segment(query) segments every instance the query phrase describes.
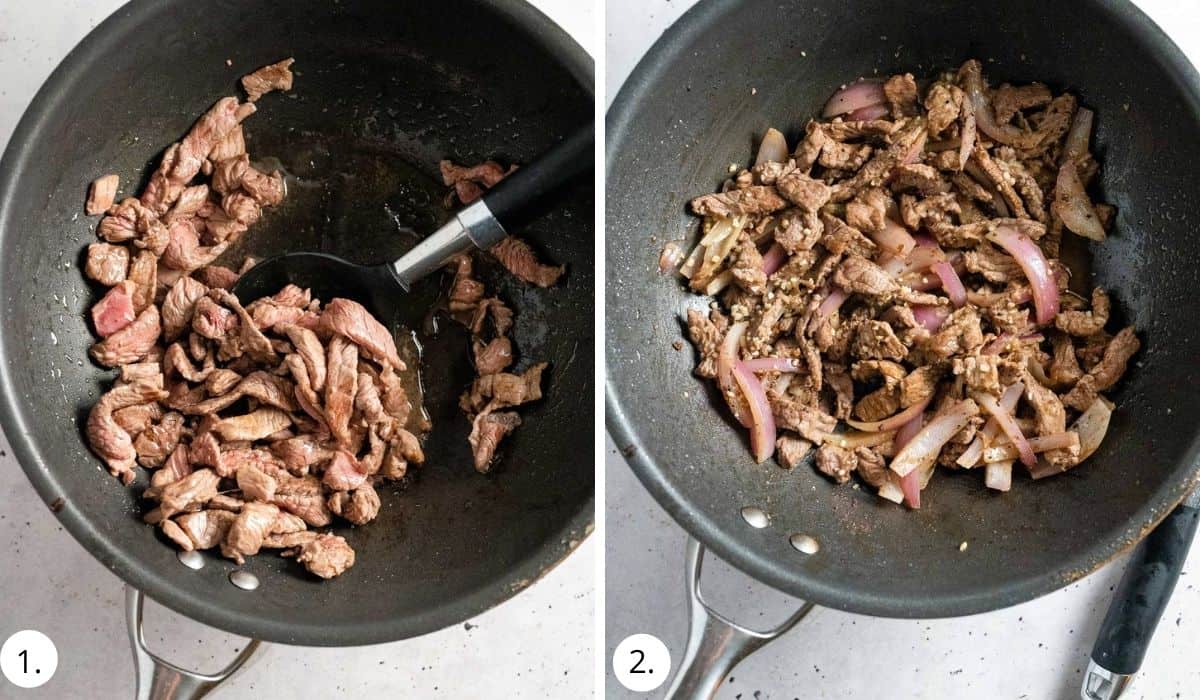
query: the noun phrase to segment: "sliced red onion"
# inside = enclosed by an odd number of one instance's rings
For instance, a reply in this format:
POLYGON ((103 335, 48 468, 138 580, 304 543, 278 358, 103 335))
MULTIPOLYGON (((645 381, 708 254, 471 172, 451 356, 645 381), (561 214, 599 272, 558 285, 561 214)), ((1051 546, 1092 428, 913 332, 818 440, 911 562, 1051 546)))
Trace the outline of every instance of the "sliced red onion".
POLYGON ((876 261, 880 268, 884 270, 889 276, 895 278, 908 269, 909 263, 903 258, 890 255, 884 253, 876 261))
POLYGON ((1006 460, 987 464, 985 474, 985 487, 992 489, 1005 492, 1011 490, 1013 460, 1006 460))
POLYGON ((749 324, 743 321, 733 324, 726 333, 719 350, 717 366, 718 384, 729 405, 732 412, 737 420, 744 426, 749 427, 750 423, 749 419, 744 408, 736 398, 734 387, 733 368, 739 360, 739 347, 740 341, 749 324))
POLYGON ((1105 240, 1106 234, 1093 205, 1084 188, 1078 174, 1077 160, 1069 159, 1062 164, 1057 177, 1054 201, 1051 206, 1052 210, 1070 231, 1086 238, 1097 241, 1105 240))
MULTIPOLYGON (((1077 448, 1080 444, 1078 432, 1067 431, 1046 436, 1042 436, 1031 438, 1027 441, 1029 446, 1035 454, 1052 450, 1077 448)), ((1018 458, 1018 450, 1012 443, 1004 443, 986 448, 983 453, 983 460, 988 463, 1010 459, 1018 458)))
POLYGON ((923 412, 914 417, 900 428, 897 432, 894 441, 894 445, 896 450, 902 449, 920 430, 923 425, 924 417, 923 412))
POLYGON ((793 358, 772 357, 747 360, 741 362, 753 373, 776 372, 793 373, 801 371, 801 366, 799 361, 793 358))
POLYGON ((659 264, 659 269, 660 273, 665 273, 678 267, 684 261, 685 253, 679 241, 670 241, 664 247, 660 255, 659 264))
POLYGON ((921 470, 914 469, 900 479, 900 486, 904 496, 904 500, 911 509, 921 509, 921 503, 920 495, 921 489, 921 470))
POLYGON ((766 276, 769 277, 782 267, 786 261, 788 256, 786 250, 776 241, 767 251, 763 256, 763 270, 766 276))
POLYGON ((886 117, 890 114, 889 108, 883 104, 876 104, 857 109, 847 114, 846 121, 867 121, 879 119, 886 117))
POLYGON ((1103 397, 1098 397, 1080 416, 1069 429, 1079 434, 1080 450, 1077 462, 1081 462, 1091 456, 1098 448, 1106 434, 1113 410, 1113 406, 1103 397))
POLYGON ((977 392, 973 397, 978 404, 997 421, 998 425, 1015 447, 1022 463, 1029 467, 1036 464, 1036 456, 1016 422, 1014 416, 999 405, 996 399, 989 394, 977 392))
POLYGON ((970 108, 979 129, 994 140, 1000 143, 1025 148, 1034 146, 1042 139, 1039 133, 1027 133, 1012 124, 997 124, 992 106, 985 95, 980 64, 973 60, 964 65, 963 76, 963 86, 969 101, 970 108))
POLYGON ((844 449, 853 449, 861 446, 870 447, 881 445, 893 441, 897 433, 891 431, 885 432, 870 432, 854 431, 840 434, 831 434, 826 437, 825 441, 836 445, 844 449))
MULTIPOLYGON (((989 418, 980 432, 956 462, 960 467, 971 468, 977 465, 982 455, 985 441, 989 442, 999 433, 1000 429, 998 422, 993 418, 989 418)), ((1011 415, 1015 410, 1024 389, 1024 382, 1015 382, 1004 391, 999 400, 1000 407, 1011 415)))
POLYGON ((750 415, 750 435, 752 451, 757 462, 762 463, 771 457, 775 450, 776 436, 776 424, 766 394, 761 383, 744 363, 739 361, 734 364, 732 374, 748 404, 750 415))
POLYGON ((756 166, 768 162, 785 162, 788 157, 788 148, 785 136, 779 131, 773 128, 768 128, 763 137, 756 159, 756 166))
POLYGON ((879 432, 897 430, 920 415, 932 400, 932 396, 924 401, 913 405, 881 421, 865 422, 848 419, 844 422, 857 429, 866 432, 879 432))
POLYGON ((923 153, 928 136, 927 131, 922 130, 918 135, 914 142, 906 153, 902 160, 902 164, 912 164, 918 162, 922 153, 923 153))
POLYGON ((837 91, 827 102, 822 112, 822 116, 828 118, 886 102, 886 97, 883 91, 882 83, 876 80, 860 80, 844 87, 837 91))
POLYGON ((1011 225, 1003 224, 997 226, 987 234, 988 238, 1006 251, 1018 262, 1030 284, 1036 312, 1036 321, 1040 326, 1051 322, 1059 312, 1059 292, 1055 278, 1046 259, 1038 245, 1011 225))
POLYGON ((932 271, 938 276, 945 291, 956 308, 960 308, 965 305, 967 298, 966 288, 950 263, 945 261, 939 261, 931 266, 932 271))
POLYGON ((938 306, 919 304, 915 304, 911 306, 914 317, 920 325, 931 333, 937 332, 951 313, 950 309, 946 306, 938 306))
POLYGON ((1064 164, 1069 160, 1076 160, 1086 155, 1089 151, 1089 146, 1093 124, 1094 113, 1089 109, 1080 107, 1076 112, 1071 126, 1066 137, 1062 154, 1060 160, 1060 164, 1064 164))
POLYGON ((963 119, 959 149, 959 158, 958 158, 960 170, 966 166, 977 140, 977 126, 973 108, 970 103, 964 104, 962 113, 963 119))
POLYGON ((876 243, 884 253, 901 258, 907 257, 916 244, 911 234, 900 224, 889 218, 885 218, 882 230, 868 233, 868 237, 876 243))
POLYGON ((902 477, 914 471, 921 471, 922 475, 931 470, 943 446, 966 425, 970 418, 977 413, 978 409, 974 402, 968 399, 958 403, 951 409, 934 418, 919 431, 917 435, 896 454, 890 465, 891 470, 902 477))
POLYGON ((822 320, 833 313, 835 313, 850 295, 839 287, 830 286, 827 294, 818 307, 814 315, 815 320, 822 320))

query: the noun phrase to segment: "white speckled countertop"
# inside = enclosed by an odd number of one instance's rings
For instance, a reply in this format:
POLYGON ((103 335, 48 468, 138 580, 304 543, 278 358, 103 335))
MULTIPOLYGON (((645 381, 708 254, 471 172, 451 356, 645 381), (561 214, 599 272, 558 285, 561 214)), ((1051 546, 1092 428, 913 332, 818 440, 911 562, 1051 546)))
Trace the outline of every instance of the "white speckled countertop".
MULTIPOLYGON (((718 700, 869 700, 967 698, 1018 700, 1078 700, 1082 674, 1096 631, 1123 568, 1123 559, 1058 592, 1010 609, 966 618, 923 621, 870 618, 820 608, 790 632, 738 665, 717 696, 718 700)), ((664 641, 677 661, 688 629, 683 582, 684 532, 648 495, 609 440, 607 444, 606 669, 616 644, 632 633, 652 633, 664 641)), ((1195 547, 1161 623, 1141 673, 1124 697, 1130 700, 1164 700, 1200 697, 1200 547, 1195 547)), ((606 14, 606 99, 610 102, 645 50, 696 0, 608 0, 606 14)), ((764 629, 784 619, 797 603, 710 557, 702 587, 713 606, 752 627, 764 629)), ((1200 66, 1200 3, 1163 0, 1135 0, 1180 46, 1193 62, 1200 66)), ((616 684, 610 672, 605 696, 613 700, 662 696, 663 688, 648 695, 626 691, 616 684)))
MULTIPOLYGON (((595 538, 591 538, 536 585, 466 624, 411 640, 375 646, 337 649, 268 645, 245 671, 213 694, 214 698, 312 698, 316 697, 403 698, 590 698, 594 688, 594 577, 595 538)), ((35 690, 20 690, 0 676, 0 698, 51 698, 61 700, 132 697, 133 666, 123 619, 123 585, 62 529, 25 478, 0 435, 0 642, 17 630, 33 627, 52 637, 60 655, 57 672, 49 683, 35 690)), ((121 4, 120 0, 49 0, 22 2, 0 1, 0 145, 2 149, 31 97, 60 60, 93 27, 121 4)), ((225 634, 147 604, 147 640, 152 650, 182 665, 213 671, 233 657, 225 634)), ((593 3, 574 0, 531 0, 533 4, 565 27, 586 50, 595 48, 593 3)))

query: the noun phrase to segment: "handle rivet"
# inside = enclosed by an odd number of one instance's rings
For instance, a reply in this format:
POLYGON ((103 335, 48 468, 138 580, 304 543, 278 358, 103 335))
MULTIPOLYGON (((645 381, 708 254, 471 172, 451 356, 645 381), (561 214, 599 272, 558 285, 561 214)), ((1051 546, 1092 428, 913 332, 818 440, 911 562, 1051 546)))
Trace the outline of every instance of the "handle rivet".
POLYGON ((176 556, 180 562, 187 567, 194 570, 198 570, 203 568, 205 564, 203 556, 197 551, 179 551, 176 556))
POLYGON ((244 590, 251 591, 255 590, 259 587, 260 583, 259 579, 253 574, 244 570, 236 570, 230 573, 229 578, 230 582, 237 587, 244 590))
POLYGON ((755 528, 760 529, 767 527, 770 523, 770 518, 762 509, 754 506, 747 506, 741 509, 741 514, 746 523, 755 528))
POLYGON ((814 538, 808 535, 798 533, 792 535, 789 539, 790 544, 798 551, 805 554, 810 555, 817 553, 820 548, 819 542, 814 538))

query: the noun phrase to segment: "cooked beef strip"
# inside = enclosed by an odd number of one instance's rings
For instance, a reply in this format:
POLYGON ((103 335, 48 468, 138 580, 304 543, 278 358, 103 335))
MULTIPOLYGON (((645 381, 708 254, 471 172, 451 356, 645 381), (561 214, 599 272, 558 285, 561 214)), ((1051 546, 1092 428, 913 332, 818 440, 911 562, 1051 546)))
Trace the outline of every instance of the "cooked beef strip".
POLYGON ((513 236, 508 236, 488 250, 512 275, 525 282, 541 287, 549 287, 554 285, 566 270, 564 266, 551 266, 540 263, 532 248, 521 239, 513 236))
POLYGON ((475 470, 483 474, 489 471, 496 450, 501 440, 518 427, 522 421, 517 413, 510 411, 492 412, 486 409, 474 418, 468 440, 473 453, 475 470))
POLYGON ((353 565, 355 560, 355 553, 343 537, 325 534, 301 545, 297 560, 305 566, 308 571, 324 579, 333 578, 343 573, 353 565))
POLYGON ((242 77, 240 81, 249 101, 253 103, 267 93, 278 90, 287 91, 292 89, 293 75, 290 66, 295 62, 292 57, 279 62, 262 67, 242 77))
POLYGON ((88 245, 85 272, 87 277, 105 286, 117 285, 126 279, 130 260, 129 250, 125 246, 99 242, 88 245))

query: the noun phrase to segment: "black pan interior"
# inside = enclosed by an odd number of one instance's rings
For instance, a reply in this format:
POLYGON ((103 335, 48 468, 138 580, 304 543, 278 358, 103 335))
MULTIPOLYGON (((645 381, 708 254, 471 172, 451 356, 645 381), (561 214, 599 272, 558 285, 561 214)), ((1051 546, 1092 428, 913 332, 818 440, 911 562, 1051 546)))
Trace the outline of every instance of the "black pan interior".
POLYGON ((1194 197, 1200 146, 1200 78, 1176 47, 1132 4, 1119 1, 964 3, 947 0, 751 1, 710 0, 695 7, 658 42, 625 85, 607 116, 607 421, 639 477, 680 523, 730 562, 786 592, 839 609, 890 616, 937 616, 966 614, 1018 603, 1078 579, 1135 541, 1179 500, 1195 477, 1199 377, 1193 291, 1200 280, 1194 197), (939 474, 917 513, 894 507, 864 490, 834 486, 808 467, 786 472, 773 464, 754 465, 743 434, 714 404, 715 394, 692 375, 693 352, 672 350, 686 306, 705 304, 656 270, 659 253, 667 239, 695 240, 696 220, 684 212, 689 198, 716 189, 731 163, 746 163, 766 127, 782 128, 794 145, 807 121, 837 87, 857 77, 908 71, 924 78, 979 57, 994 83, 1040 81, 1075 92, 1097 115, 1095 150, 1102 163, 1100 191, 1119 211, 1115 232, 1107 243, 1093 247, 1092 275, 1117 299, 1116 323, 1136 324, 1145 347, 1114 398, 1118 406, 1107 441, 1089 463, 1066 475, 1035 484, 1023 477, 1006 496, 985 491, 981 474, 939 474), (770 528, 750 529, 739 514, 743 506, 761 506, 771 517, 770 528), (813 535, 822 547, 814 556, 799 554, 787 541, 793 532, 813 535))
MULTIPOLYGON (((14 135, 0 171, 0 292, 4 310, 0 382, 5 432, 47 504, 62 499, 58 516, 82 544, 120 576, 182 613, 245 636, 312 645, 366 644, 421 634, 470 617, 524 589, 586 537, 592 523, 593 191, 589 182, 576 186, 538 223, 543 257, 569 265, 565 283, 552 290, 532 289, 485 265, 480 276, 515 308, 519 368, 540 360, 550 361, 547 399, 522 411, 525 420, 490 476, 475 474, 465 438, 470 426, 455 405, 471 374, 465 334, 443 318, 436 334, 424 333, 427 405, 436 428, 427 445, 427 463, 410 485, 384 489, 382 515, 367 528, 342 530, 359 554, 355 567, 337 580, 321 583, 289 561, 267 554, 246 563, 264 584, 254 593, 238 590, 225 580, 233 564, 213 556, 199 573, 181 566, 171 548, 140 522, 136 499, 104 472, 85 446, 80 427, 110 375, 88 362, 86 350, 93 339, 82 316, 95 298, 78 269, 97 220, 81 216, 89 180, 108 172, 120 172, 130 193, 129 176, 145 171, 218 97, 235 93, 237 77, 261 65, 293 55, 297 76, 293 93, 267 95, 245 125, 252 158, 276 158, 289 175, 289 200, 250 232, 241 252, 264 256, 292 250, 321 250, 366 263, 394 259, 414 243, 398 227, 430 232, 445 215, 437 160, 525 162, 590 119, 593 108, 591 60, 560 29, 522 2, 510 1, 192 2, 136 2, 118 11, 73 52, 39 94, 14 135)), ((416 296, 430 298, 446 280, 433 278, 416 296)))

